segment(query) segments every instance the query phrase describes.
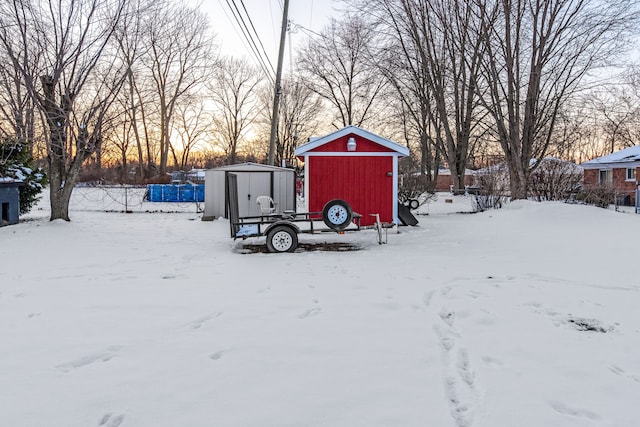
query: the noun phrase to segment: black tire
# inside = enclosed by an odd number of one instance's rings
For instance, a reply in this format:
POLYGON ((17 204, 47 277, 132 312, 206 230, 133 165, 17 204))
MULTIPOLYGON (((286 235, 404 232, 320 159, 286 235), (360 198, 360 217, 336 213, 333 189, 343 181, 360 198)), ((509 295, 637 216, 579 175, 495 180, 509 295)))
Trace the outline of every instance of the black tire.
POLYGON ((409 202, 409 207, 412 209, 417 209, 419 206, 420 205, 418 200, 416 199, 410 199, 409 202))
POLYGON ((350 205, 342 199, 334 199, 325 204, 322 214, 323 222, 330 228, 337 231, 342 231, 351 223, 353 211, 350 205))
POLYGON ((266 237, 267 249, 272 253, 294 252, 298 245, 298 240, 297 233, 291 227, 280 225, 272 228, 268 233, 266 237))

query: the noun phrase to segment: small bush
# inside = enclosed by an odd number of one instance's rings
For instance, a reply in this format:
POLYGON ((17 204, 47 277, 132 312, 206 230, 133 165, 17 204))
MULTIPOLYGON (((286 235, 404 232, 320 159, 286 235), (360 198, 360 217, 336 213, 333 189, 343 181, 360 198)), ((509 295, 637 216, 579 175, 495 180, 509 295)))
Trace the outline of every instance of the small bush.
POLYGON ((616 192, 612 185, 602 184, 596 187, 585 189, 578 193, 576 199, 585 203, 588 204, 603 208, 607 208, 615 202, 616 192))
POLYGON ((436 184, 435 181, 431 180, 428 175, 405 174, 401 176, 401 179, 398 191, 398 200, 401 204, 410 199, 421 199, 420 196, 426 193, 434 193, 436 184))
POLYGON ((508 191, 508 184, 506 167, 502 165, 495 165, 484 170, 483 172, 476 175, 477 187, 473 189, 469 192, 475 196, 475 212, 482 212, 488 209, 496 209, 501 208, 507 197, 508 191))

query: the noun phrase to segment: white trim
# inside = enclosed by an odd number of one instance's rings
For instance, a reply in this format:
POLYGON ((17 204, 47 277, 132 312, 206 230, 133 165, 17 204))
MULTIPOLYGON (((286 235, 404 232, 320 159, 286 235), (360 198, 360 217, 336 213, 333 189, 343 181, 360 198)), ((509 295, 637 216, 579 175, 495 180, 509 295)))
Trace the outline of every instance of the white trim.
POLYGON ((308 152, 304 153, 304 158, 311 157, 369 157, 393 157, 397 158, 403 155, 396 152, 308 152))
POLYGON ((313 139, 299 147, 295 150, 294 155, 299 156, 306 155, 310 151, 320 146, 350 134, 354 134, 361 137, 392 150, 396 153, 403 156, 409 156, 409 149, 397 143, 365 130, 356 126, 348 126, 325 136, 313 139))
POLYGON ((392 184, 393 188, 392 199, 393 197, 392 204, 392 214, 393 220, 396 225, 400 224, 398 216, 398 158, 396 155, 393 160, 393 182, 392 184))
POLYGON ((626 168, 625 169, 625 182, 635 182, 637 177, 636 176, 636 172, 637 168, 633 167, 628 167, 626 168), (633 172, 633 178, 628 178, 628 174, 629 170, 632 170, 633 172))
POLYGON ((640 167, 640 161, 629 161, 609 162, 605 162, 599 163, 594 161, 586 163, 581 164, 580 166, 587 170, 598 169, 604 169, 608 168, 612 169, 629 168, 635 168, 640 167))
POLYGON ((304 196, 304 212, 309 212, 309 161, 308 156, 304 156, 304 190, 303 188, 304 196))

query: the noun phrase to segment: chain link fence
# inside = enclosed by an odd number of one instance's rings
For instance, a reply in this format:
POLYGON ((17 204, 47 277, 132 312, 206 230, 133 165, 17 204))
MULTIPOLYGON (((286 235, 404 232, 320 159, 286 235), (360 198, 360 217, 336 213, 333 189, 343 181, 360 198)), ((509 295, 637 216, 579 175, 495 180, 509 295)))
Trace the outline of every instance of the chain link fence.
MULTIPOLYGON (((201 213, 204 209, 204 202, 150 202, 147 187, 124 185, 106 185, 102 186, 78 186, 74 188, 70 203, 70 211, 84 211, 134 213, 148 213, 159 212, 170 213, 174 212, 189 213, 201 213)), ((41 207, 45 202, 48 206, 49 190, 45 189, 42 194, 43 198, 40 202, 41 207)))

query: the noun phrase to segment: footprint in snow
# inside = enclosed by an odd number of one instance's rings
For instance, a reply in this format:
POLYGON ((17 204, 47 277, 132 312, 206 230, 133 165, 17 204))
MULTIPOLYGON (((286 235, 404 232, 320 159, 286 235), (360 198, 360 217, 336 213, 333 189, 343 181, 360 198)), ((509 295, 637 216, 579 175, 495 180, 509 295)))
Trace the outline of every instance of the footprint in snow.
POLYGON ((639 378, 634 375, 627 374, 627 372, 623 369, 615 365, 609 365, 609 370, 613 373, 620 376, 625 376, 630 379, 636 382, 640 383, 640 378, 639 378))
POLYGON ((208 357, 212 360, 217 360, 221 359, 225 352, 226 351, 219 351, 215 353, 213 353, 208 357))
POLYGON ((439 339, 441 344, 447 352, 451 350, 455 345, 456 341, 454 334, 445 330, 444 328, 439 325, 434 325, 434 329, 439 339))
POLYGON ((458 369, 458 373, 460 377, 470 388, 474 388, 475 376, 475 372, 471 369, 468 354, 465 349, 460 349, 458 353, 458 361, 457 365, 458 369))
POLYGON ((101 420, 98 425, 101 427, 117 427, 121 425, 124 419, 124 415, 120 414, 121 415, 114 415, 110 413, 106 414, 105 414, 101 420))
POLYGON ((309 309, 299 315, 298 314, 298 318, 302 319, 317 315, 321 313, 321 308, 317 307, 315 308, 309 309))
POLYGON ((454 321, 455 317, 455 313, 448 310, 443 307, 439 314, 439 316, 449 327, 453 326, 454 321))
POLYGON ((111 346, 103 351, 94 353, 80 358, 70 362, 58 365, 58 368, 65 372, 69 372, 75 369, 84 367, 94 363, 101 362, 107 362, 114 358, 116 354, 122 347, 120 346, 111 346))
POLYGON ((463 400, 459 398, 455 379, 451 377, 445 377, 445 392, 449 404, 451 415, 455 421, 457 427, 468 427, 472 425, 473 419, 473 414, 472 407, 465 403, 463 400))
POLYGON ((222 312, 215 312, 197 319, 187 324, 190 328, 190 329, 195 330, 199 329, 207 322, 214 318, 216 318, 222 315, 222 312))
POLYGON ((599 420, 602 418, 597 414, 588 410, 582 409, 573 408, 562 402, 556 401, 548 401, 549 405, 556 411, 561 414, 581 418, 586 418, 592 420, 599 420))
POLYGON ((481 292, 480 292, 473 290, 467 293, 468 296, 475 299, 482 297, 486 297, 487 295, 481 292))
POLYGON ((427 307, 429 307, 431 303, 431 300, 435 292, 436 291, 432 291, 425 293, 423 296, 423 304, 427 307))
POLYGON ((499 367, 503 366, 504 364, 502 361, 493 357, 487 356, 483 356, 482 359, 482 361, 486 363, 487 365, 499 367))

